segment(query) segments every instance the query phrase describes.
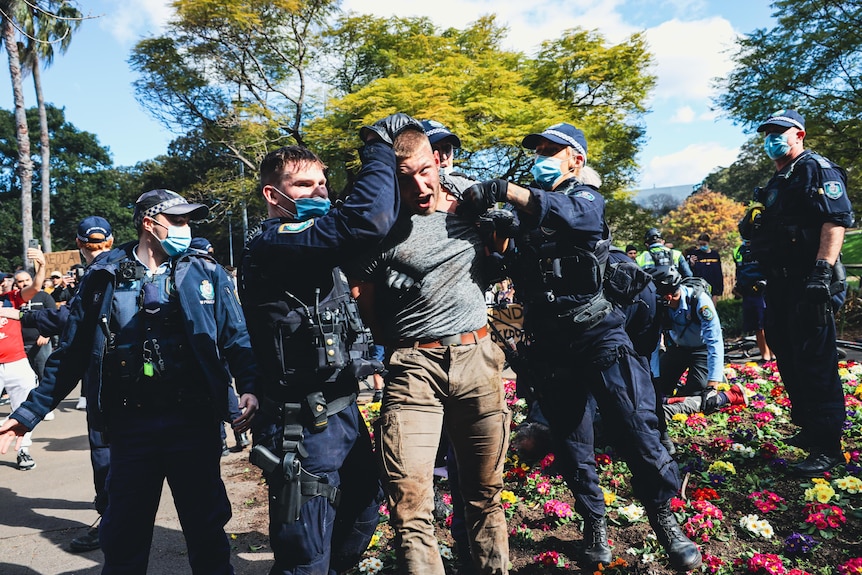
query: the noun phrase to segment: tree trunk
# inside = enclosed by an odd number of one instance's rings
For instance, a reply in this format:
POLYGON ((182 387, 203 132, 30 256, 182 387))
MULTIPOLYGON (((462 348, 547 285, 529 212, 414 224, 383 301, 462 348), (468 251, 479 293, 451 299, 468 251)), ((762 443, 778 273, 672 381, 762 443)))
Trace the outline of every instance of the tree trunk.
POLYGON ((40 130, 41 174, 41 227, 42 249, 46 252, 51 252, 51 231, 50 226, 51 222, 50 205, 50 141, 47 118, 41 83, 40 63, 37 57, 33 63, 32 72, 39 114, 40 130))
POLYGON ((20 63, 15 30, 7 16, 2 23, 3 40, 8 55, 10 75, 13 89, 15 110, 16 134, 18 149, 18 160, 17 171, 19 176, 21 188, 22 236, 22 262, 27 263, 26 253, 29 241, 33 237, 32 220, 32 162, 30 156, 30 149, 29 132, 27 124, 20 63))

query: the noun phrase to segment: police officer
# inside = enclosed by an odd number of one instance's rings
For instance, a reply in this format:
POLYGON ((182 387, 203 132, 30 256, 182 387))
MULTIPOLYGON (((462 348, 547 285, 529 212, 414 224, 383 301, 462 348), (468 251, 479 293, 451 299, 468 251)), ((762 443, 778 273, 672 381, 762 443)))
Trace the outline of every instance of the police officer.
POLYGON ((92 261, 73 305, 59 347, 48 360, 44 381, 0 428, 0 451, 5 452, 11 441, 33 427, 71 391, 82 377, 87 376, 88 420, 93 428, 109 432, 111 466, 107 480, 108 503, 100 527, 100 542, 106 558, 102 573, 146 573, 155 517, 165 478, 170 485, 188 548, 188 558, 193 574, 231 574, 230 545, 223 528, 232 514, 220 473, 220 440, 215 427, 227 411, 226 390, 231 380, 224 366, 226 359, 241 391, 242 416, 232 423, 240 432, 248 427, 255 413, 257 369, 245 325, 230 279, 216 262, 206 256, 186 251, 192 238, 188 220, 206 217, 207 207, 190 203, 174 192, 158 188, 140 195, 133 215, 139 238, 92 261))
POLYGON ((356 404, 358 378, 370 375, 359 360, 350 361, 350 346, 362 328, 346 280, 337 265, 385 236, 398 215, 399 201, 392 141, 404 128, 422 129, 418 122, 403 114, 392 115, 360 131, 366 143, 359 151, 362 167, 342 208, 330 209, 324 163, 312 152, 296 145, 269 152, 260 165, 260 183, 269 216, 253 234, 242 256, 239 287, 252 341, 264 374, 260 416, 255 420, 252 462, 264 468, 270 494, 270 542, 276 558, 270 574, 326 574, 345 571, 355 565, 375 532, 382 493, 369 436, 356 404))
POLYGON ((610 244, 610 233, 604 219, 604 200, 595 187, 582 183, 592 171, 585 167, 588 146, 582 131, 565 122, 524 138, 522 146, 537 150, 532 172, 536 186, 526 189, 498 180, 478 184, 465 191, 463 202, 477 212, 498 202, 509 201, 519 211, 521 231, 516 240, 519 250, 510 267, 524 305, 524 326, 529 343, 524 350, 542 411, 550 424, 565 479, 576 496, 576 508, 585 520, 585 548, 590 563, 610 562, 604 501, 595 470, 591 402, 595 399, 607 427, 617 434, 617 443, 634 474, 633 488, 647 509, 649 519, 674 568, 684 572, 701 566, 701 555, 695 544, 686 538, 670 509, 670 501, 681 487, 677 466, 659 441, 652 384, 644 361, 636 354, 623 327, 625 316, 604 297, 602 285, 610 244))
POLYGON ((657 266, 668 266, 675 265, 683 277, 690 277, 693 275, 684 255, 678 250, 666 247, 660 231, 656 228, 650 228, 645 233, 644 240, 647 250, 638 255, 635 260, 638 265, 645 269, 657 266))
POLYGON ((778 359, 778 365, 792 404, 791 418, 801 431, 786 442, 808 450, 810 455, 803 461, 790 467, 791 473, 803 477, 816 477, 843 462, 841 447, 842 428, 845 417, 843 389, 837 369, 836 333, 831 298, 843 289, 836 280, 845 229, 853 224, 853 214, 847 192, 845 171, 829 160, 804 148, 805 120, 796 110, 779 110, 761 124, 757 131, 765 134, 764 150, 775 163, 776 171, 765 187, 755 190, 755 201, 762 205, 762 213, 752 232, 751 250, 766 276, 766 340, 778 359))

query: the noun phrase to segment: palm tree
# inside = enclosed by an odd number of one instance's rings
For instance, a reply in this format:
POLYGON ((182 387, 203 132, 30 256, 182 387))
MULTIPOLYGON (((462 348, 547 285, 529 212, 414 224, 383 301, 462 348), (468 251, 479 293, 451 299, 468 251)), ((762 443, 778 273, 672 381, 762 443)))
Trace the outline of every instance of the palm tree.
POLYGON ((30 149, 29 132, 27 122, 20 61, 16 36, 17 24, 13 19, 13 15, 16 11, 19 0, 1 0, 0 7, 2 14, 2 21, 0 25, 2 29, 3 43, 8 55, 9 67, 14 99, 16 130, 16 138, 18 146, 18 161, 17 170, 21 186, 22 234, 23 243, 22 248, 22 261, 26 261, 26 251, 29 241, 33 237, 32 206, 32 176, 33 168, 30 156, 30 149))
POLYGON ((44 251, 51 251, 50 208, 50 142, 46 112, 41 82, 40 60, 47 68, 53 61, 55 44, 61 53, 65 53, 71 41, 72 31, 80 25, 82 16, 78 9, 65 0, 49 0, 45 9, 36 3, 24 2, 18 4, 14 18, 21 25, 27 43, 19 43, 19 49, 25 74, 28 71, 32 73, 37 102, 40 126, 41 180, 41 227, 42 243, 44 251))

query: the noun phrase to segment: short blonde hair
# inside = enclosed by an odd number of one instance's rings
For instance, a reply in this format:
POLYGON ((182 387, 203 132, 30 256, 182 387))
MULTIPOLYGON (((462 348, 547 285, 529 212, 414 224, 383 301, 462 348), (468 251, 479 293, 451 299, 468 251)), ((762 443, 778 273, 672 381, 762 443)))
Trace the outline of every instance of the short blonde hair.
POLYGON ((411 157, 426 149, 433 154, 430 142, 424 132, 412 129, 406 129, 396 137, 393 143, 393 150, 397 163, 411 157))

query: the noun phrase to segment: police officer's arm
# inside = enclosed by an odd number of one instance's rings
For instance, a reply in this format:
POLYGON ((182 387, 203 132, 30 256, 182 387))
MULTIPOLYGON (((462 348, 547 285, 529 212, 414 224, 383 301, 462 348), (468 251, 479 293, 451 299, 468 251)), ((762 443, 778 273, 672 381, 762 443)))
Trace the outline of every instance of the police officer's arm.
POLYGON ((680 253, 677 263, 678 270, 682 277, 693 277, 693 273, 684 255, 680 253))
POLYGON ((23 435, 34 428, 44 417, 72 392, 84 374, 91 357, 91 349, 97 324, 96 313, 87 314, 83 304, 84 297, 74 298, 69 314, 69 319, 61 337, 59 346, 48 358, 40 384, 30 392, 26 401, 19 406, 0 427, 0 454, 6 453, 11 443, 15 440, 15 450, 19 448, 23 435))
POLYGON ((69 317, 69 305, 38 310, 25 311, 21 319, 22 323, 22 327, 33 328, 37 329, 41 336, 46 336, 48 337, 60 335, 69 317))
POLYGON ((230 368, 231 373, 235 379, 236 387, 240 395, 239 404, 242 415, 231 423, 234 430, 241 433, 248 429, 258 407, 256 394, 259 377, 256 360, 250 342, 245 317, 241 310, 232 281, 221 266, 215 265, 211 276, 216 292, 215 318, 218 331, 217 338, 219 347, 230 368))
POLYGON ((817 260, 825 260, 831 265, 835 264, 840 253, 843 244, 845 233, 845 227, 834 223, 828 222, 821 226, 820 243, 817 255, 817 260))
POLYGON ((397 217, 400 205, 397 181, 395 156, 391 148, 382 142, 376 141, 365 145, 359 151, 362 167, 343 205, 312 221, 310 226, 299 233, 274 233, 260 246, 262 258, 273 261, 294 256, 306 258, 323 258, 317 261, 332 261, 333 265, 350 257, 353 253, 386 236, 397 217))
POLYGON ((694 311, 699 315, 701 330, 701 336, 707 348, 707 363, 708 385, 714 386, 723 381, 724 377, 724 352, 722 331, 719 318, 710 295, 704 292, 699 295, 698 302, 698 309, 694 311))

